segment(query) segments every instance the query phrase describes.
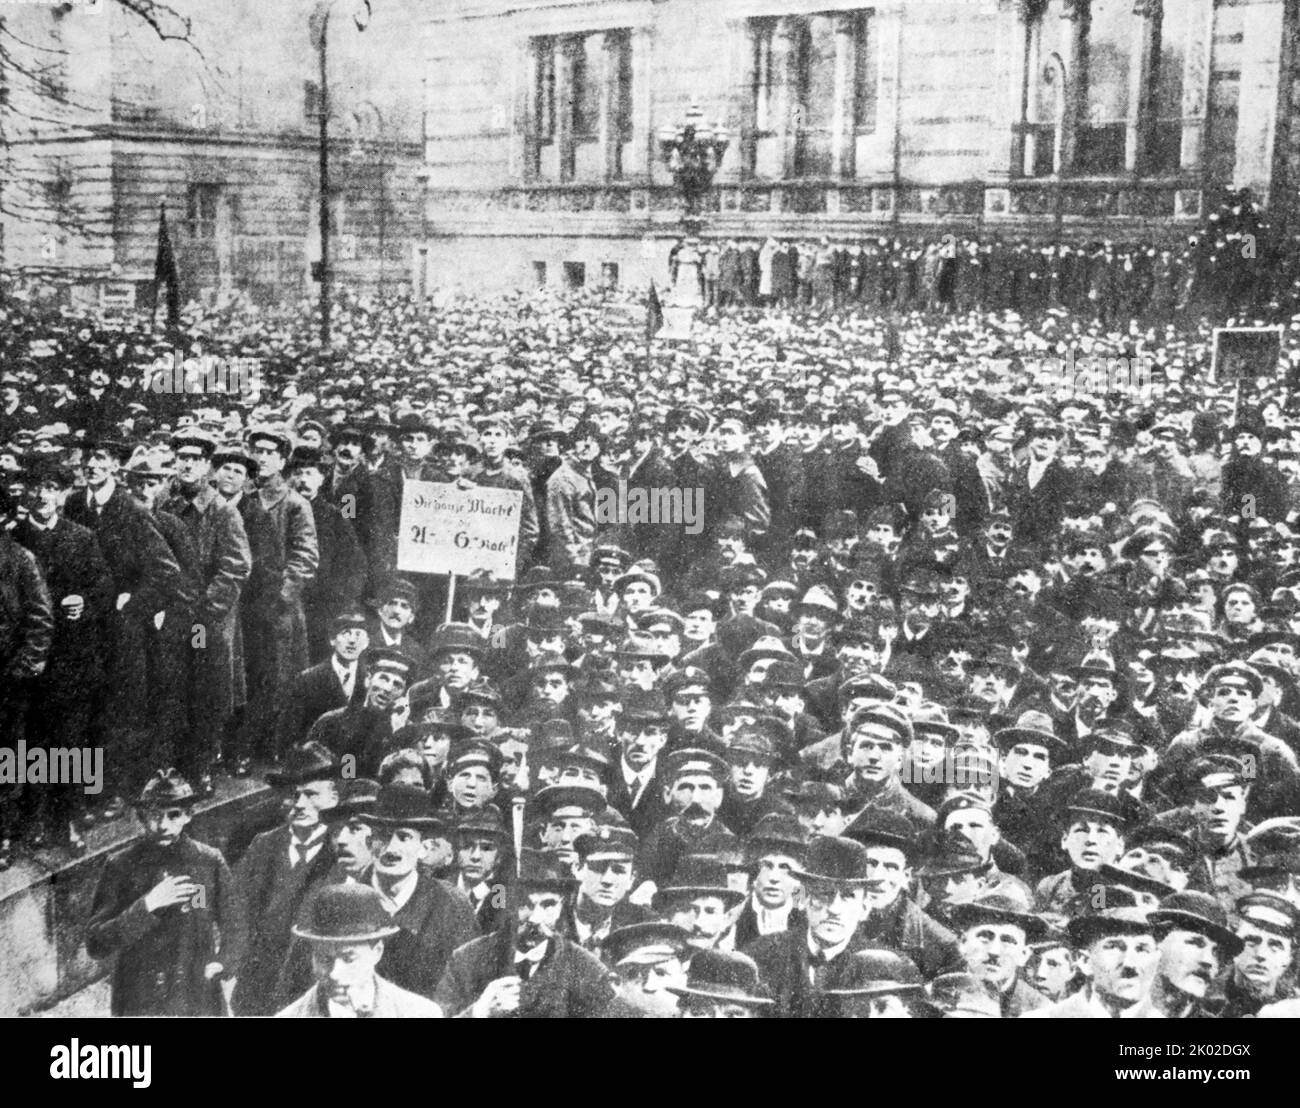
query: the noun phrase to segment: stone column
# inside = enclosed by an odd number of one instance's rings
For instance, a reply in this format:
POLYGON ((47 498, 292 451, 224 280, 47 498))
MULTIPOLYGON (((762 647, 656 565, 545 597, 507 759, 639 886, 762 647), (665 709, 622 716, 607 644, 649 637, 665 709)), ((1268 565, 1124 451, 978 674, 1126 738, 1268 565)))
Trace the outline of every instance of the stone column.
POLYGON ((854 175, 854 164, 856 121, 854 115, 856 80, 857 47, 856 36, 859 16, 854 11, 834 14, 835 60, 831 147, 831 175, 837 179, 850 178, 854 175))
POLYGON ((574 173, 574 146, 572 134, 573 106, 570 102, 572 91, 573 52, 576 40, 570 38, 557 39, 555 54, 555 113, 554 141, 558 157, 558 180, 563 181, 572 181, 574 173))
POLYGON ((600 44, 597 53, 599 60, 599 73, 595 76, 599 83, 598 114, 598 143, 601 154, 602 179, 608 181, 618 178, 619 157, 621 140, 617 126, 617 88, 619 35, 609 32, 600 35, 600 44))
POLYGON ((651 28, 644 26, 632 30, 632 136, 627 163, 623 166, 624 176, 648 180, 651 172, 652 147, 653 139, 651 90, 653 85, 651 28))
POLYGON ((1086 76, 1084 69, 1086 58, 1086 39, 1089 20, 1089 0, 1062 0, 1061 18, 1070 24, 1066 47, 1064 103, 1061 142, 1061 167, 1063 174, 1074 168, 1078 130, 1083 122, 1086 108, 1086 76))
POLYGON ((1001 182, 1024 175, 1026 162, 1026 144, 1022 125, 1025 121, 1029 80, 1028 58, 1033 27, 1045 8, 1045 0, 999 0, 997 31, 995 35, 994 85, 995 91, 990 124, 993 129, 992 160, 986 175, 989 182, 1001 182))
POLYGON ((1161 0, 1134 0, 1129 79, 1128 114, 1125 144, 1125 171, 1134 174, 1145 164, 1145 154, 1150 129, 1154 122, 1151 80, 1153 69, 1153 54, 1156 43, 1155 29, 1161 13, 1161 0))
POLYGON ((508 174, 512 181, 529 181, 537 176, 530 137, 535 125, 537 112, 536 93, 538 74, 537 54, 528 38, 522 38, 515 45, 512 72, 517 75, 511 102, 512 111, 508 174))
POLYGON ((1202 166, 1213 39, 1214 0, 1187 0, 1190 10, 1188 36, 1185 46, 1181 112, 1183 117, 1180 159, 1180 170, 1185 173, 1197 173, 1202 166))
POLYGON ((795 70, 796 54, 794 47, 794 20, 790 17, 781 17, 773 33, 771 60, 773 79, 771 110, 771 129, 775 138, 781 179, 787 178, 792 174, 795 149, 793 127, 796 104, 795 70))

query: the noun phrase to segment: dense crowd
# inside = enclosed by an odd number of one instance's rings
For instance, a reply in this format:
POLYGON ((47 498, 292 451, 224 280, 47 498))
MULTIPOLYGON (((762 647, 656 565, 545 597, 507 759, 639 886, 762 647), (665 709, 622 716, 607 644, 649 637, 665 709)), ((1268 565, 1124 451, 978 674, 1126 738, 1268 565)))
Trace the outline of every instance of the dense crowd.
POLYGON ((142 834, 104 867, 85 933, 91 957, 113 956, 113 1014, 368 1016, 1294 1016, 1300 861, 1300 418, 1284 372, 1300 348, 1288 327, 1283 362, 1237 388, 1211 377, 1209 323, 1143 317, 1113 288, 1099 312, 954 301, 941 313, 798 302, 711 311, 688 346, 647 341, 628 304, 590 296, 340 302, 338 351, 320 350, 309 313, 189 309, 181 323, 194 391, 156 388, 175 348, 146 324, 8 301, 0 341, 0 603, 4 747, 103 749, 104 788, 0 783, 0 865, 28 847, 83 849, 85 828, 134 814, 142 834), (402 489, 412 479, 516 490, 522 507, 515 578, 445 578, 395 572, 402 489), (216 775, 259 773, 283 799, 266 824, 246 823, 216 849, 185 830, 216 775), (1109 392, 1098 376, 1063 385, 1044 365, 1070 357, 1144 359, 1151 388, 1109 392), (198 370, 205 356, 256 361, 252 386, 219 390, 198 370), (599 510, 639 489, 666 509, 655 517, 599 510), (702 489, 699 516, 668 509, 702 489))

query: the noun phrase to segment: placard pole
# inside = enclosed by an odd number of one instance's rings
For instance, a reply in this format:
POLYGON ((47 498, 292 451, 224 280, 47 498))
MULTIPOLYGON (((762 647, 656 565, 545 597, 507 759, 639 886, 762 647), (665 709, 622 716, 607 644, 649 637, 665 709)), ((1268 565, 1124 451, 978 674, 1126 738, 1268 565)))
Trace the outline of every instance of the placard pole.
POLYGON ((452 573, 449 576, 447 603, 444 622, 448 623, 452 622, 455 598, 456 574, 452 573))

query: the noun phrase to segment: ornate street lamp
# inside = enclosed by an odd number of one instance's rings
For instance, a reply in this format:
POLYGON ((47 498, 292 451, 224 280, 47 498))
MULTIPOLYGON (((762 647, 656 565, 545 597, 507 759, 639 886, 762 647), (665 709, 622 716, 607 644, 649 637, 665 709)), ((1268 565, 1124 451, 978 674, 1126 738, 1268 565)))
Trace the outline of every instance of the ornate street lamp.
POLYGON ((661 156, 683 198, 684 208, 683 220, 684 239, 677 255, 677 269, 672 291, 664 306, 664 329, 660 336, 669 339, 689 339, 691 321, 697 309, 702 306, 699 277, 699 233, 703 225, 702 200, 709 192, 731 138, 721 122, 711 127, 704 122, 704 114, 698 103, 692 103, 682 123, 676 127, 666 126, 660 129, 657 136, 661 156))

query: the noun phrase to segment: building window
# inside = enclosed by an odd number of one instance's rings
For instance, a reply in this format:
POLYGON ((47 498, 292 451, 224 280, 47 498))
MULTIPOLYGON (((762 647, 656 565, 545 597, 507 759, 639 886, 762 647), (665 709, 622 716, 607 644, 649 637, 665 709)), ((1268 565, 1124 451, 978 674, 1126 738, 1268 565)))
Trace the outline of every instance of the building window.
POLYGON ((221 186, 216 184, 201 183, 189 185, 187 199, 187 227, 189 236, 193 239, 202 240, 215 240, 221 186))
POLYGON ((536 288, 545 288, 547 281, 547 263, 544 261, 532 261, 532 267, 536 288))
POLYGON ((303 81, 303 104, 304 120, 309 123, 319 123, 321 108, 320 86, 316 81, 307 80, 303 81))
POLYGON ((863 11, 854 14, 854 43, 855 55, 854 78, 854 124, 858 133, 873 133, 877 127, 879 72, 879 45, 874 11, 863 11))
POLYGON ((602 287, 608 290, 613 290, 617 288, 619 284, 619 264, 615 262, 604 262, 602 265, 602 287))
POLYGON ((753 53, 753 95, 755 107, 755 129, 760 132, 770 131, 772 127, 772 112, 774 85, 772 50, 775 25, 773 20, 756 20, 751 24, 753 53))
POLYGON ((578 140, 593 140, 598 137, 600 124, 601 64, 599 53, 601 46, 601 37, 593 35, 577 39, 572 44, 570 81, 571 127, 574 138, 578 140))
POLYGON ((1147 159, 1149 172, 1171 174, 1177 172, 1180 166, 1183 119, 1182 103, 1184 91, 1183 79, 1190 13, 1188 4, 1163 4, 1153 51, 1152 68, 1153 93, 1152 98, 1153 116, 1147 140, 1147 159))
POLYGON ((614 108, 615 118, 612 130, 621 142, 631 141, 633 131, 633 69, 631 36, 625 32, 617 32, 612 45, 614 88, 614 108))
POLYGON ((1124 171, 1126 138, 1129 115, 1129 88, 1134 16, 1132 0, 1094 0, 1091 6, 1083 67, 1084 95, 1084 117, 1077 136, 1075 171, 1084 174, 1114 174, 1124 171))
POLYGON ((580 290, 586 287, 586 264, 581 262, 565 261, 563 265, 564 286, 570 290, 580 290))

